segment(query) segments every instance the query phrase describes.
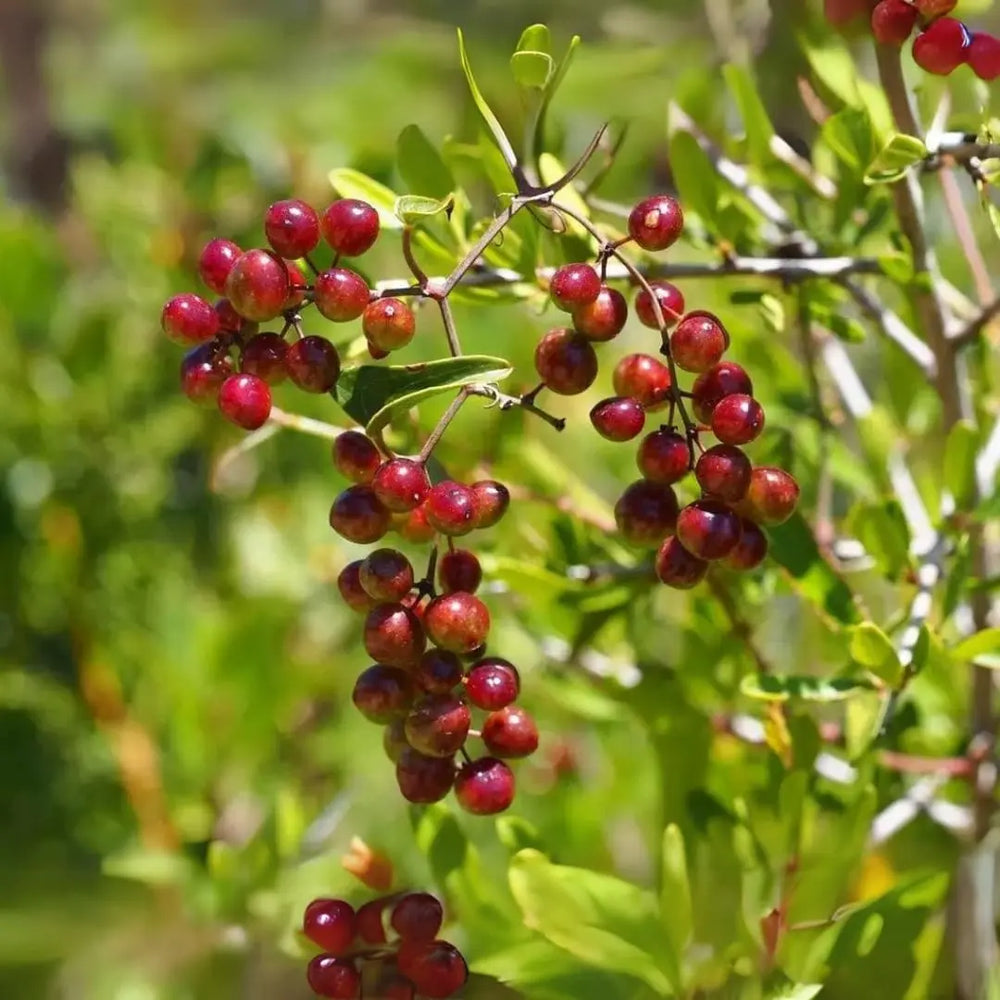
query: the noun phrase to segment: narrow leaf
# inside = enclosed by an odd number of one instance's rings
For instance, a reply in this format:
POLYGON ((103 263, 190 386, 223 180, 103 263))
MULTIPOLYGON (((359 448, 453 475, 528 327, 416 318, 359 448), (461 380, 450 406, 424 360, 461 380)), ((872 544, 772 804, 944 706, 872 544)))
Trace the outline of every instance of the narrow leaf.
POLYGON ((861 693, 873 690, 873 686, 869 681, 859 678, 825 678, 789 675, 785 676, 759 674, 745 676, 740 684, 741 693, 757 700, 783 702, 795 699, 817 702, 832 702, 843 701, 861 693))
POLYGON ((692 135, 685 131, 676 131, 669 140, 669 157, 674 179, 684 205, 696 213, 708 227, 717 216, 719 198, 719 187, 716 172, 709 158, 692 135))
POLYGON ((397 140, 397 160, 399 172, 411 193, 439 199, 446 199, 455 189, 455 180, 439 152, 417 125, 411 123, 402 130, 397 140))
POLYGON ((923 161, 929 152, 921 139, 905 134, 897 133, 892 135, 870 164, 864 176, 865 183, 870 185, 884 183, 891 183, 901 179, 912 166, 923 161))
POLYGON ((512 146, 497 118, 483 96, 473 75, 465 46, 463 32, 457 28, 460 60, 472 97, 509 169, 513 171, 517 165, 517 159, 512 146))
POLYGON ((667 940, 673 952, 678 969, 682 967, 685 950, 691 938, 693 926, 691 893, 683 834, 677 824, 669 824, 664 831, 662 847, 662 866, 660 896, 660 909, 667 940))
POLYGON ((944 476, 945 485, 952 495, 959 510, 967 507, 972 503, 976 488, 976 464, 978 437, 975 425, 966 418, 955 423, 950 431, 945 445, 944 476))
POLYGON ((1000 669, 1000 628, 993 627, 984 629, 965 639, 950 648, 949 653, 955 660, 974 662, 983 666, 1000 669))
POLYGON ((753 77, 746 68, 730 62, 723 67, 723 76, 730 91, 738 106, 745 130, 750 161, 759 167, 771 160, 770 143, 775 132, 753 77))

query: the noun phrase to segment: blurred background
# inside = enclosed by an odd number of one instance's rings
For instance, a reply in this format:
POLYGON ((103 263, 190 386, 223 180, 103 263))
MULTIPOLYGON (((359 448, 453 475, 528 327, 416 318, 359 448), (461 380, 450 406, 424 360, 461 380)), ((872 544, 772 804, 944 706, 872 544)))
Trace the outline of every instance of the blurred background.
MULTIPOLYGON (((585 40, 551 117, 565 159, 572 160, 603 120, 630 121, 627 142, 602 194, 626 201, 670 182, 664 155, 666 100, 683 95, 711 104, 703 84, 724 57, 753 61, 776 125, 793 142, 803 142, 790 33, 801 2, 596 2, 321 0, 0 0, 0 958, 0 997, 90 1000, 304 997, 302 962, 281 953, 281 938, 311 895, 352 890, 338 860, 355 834, 393 857, 405 885, 428 877, 375 729, 351 708, 349 693, 364 659, 357 620, 336 599, 335 574, 357 552, 329 531, 326 512, 339 484, 324 441, 284 431, 250 453, 233 453, 242 433, 181 397, 177 383, 179 351, 159 333, 159 306, 173 292, 198 288, 193 269, 203 242, 217 234, 259 246, 262 212, 272 200, 295 195, 322 207, 331 197, 326 172, 351 165, 393 186, 396 136, 414 121, 434 140, 476 136, 478 125, 456 57, 455 24, 464 27, 476 73, 502 119, 519 118, 506 62, 524 25, 544 19, 561 49, 575 32, 585 40)), ((539 621, 502 593, 496 598, 497 648, 520 665, 544 731, 560 734, 523 772, 523 812, 570 863, 608 866, 639 880, 649 876, 648 754, 623 706, 600 698, 571 672, 538 675, 540 643, 565 631, 556 611, 539 621)), ((549 428, 475 412, 445 450, 451 463, 470 470, 489 457, 496 472, 576 495, 581 506, 604 518, 631 469, 631 456, 595 443, 584 418, 558 447, 588 449, 588 468, 560 470, 549 428)), ((546 319, 509 306, 463 314, 468 340, 525 366, 546 319)), ((558 528, 569 560, 581 529, 528 502, 523 519, 488 543, 502 557, 546 564, 558 528)), ((334 422, 343 420, 329 400, 278 395, 279 404, 334 422)), ((403 273, 397 251, 389 246, 364 264, 374 278, 403 273)), ((589 395, 560 408, 582 416, 594 401, 589 395)), ((484 872, 495 844, 482 844, 484 872)), ((519 587, 546 587, 526 574, 519 587)))

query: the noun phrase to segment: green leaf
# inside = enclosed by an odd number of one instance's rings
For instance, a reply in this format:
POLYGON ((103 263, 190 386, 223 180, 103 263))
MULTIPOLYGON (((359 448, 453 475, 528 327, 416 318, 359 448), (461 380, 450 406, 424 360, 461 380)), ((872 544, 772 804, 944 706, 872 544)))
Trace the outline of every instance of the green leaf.
POLYGON ((475 355, 457 357, 403 366, 360 365, 343 371, 331 395, 352 418, 372 433, 383 427, 397 411, 407 409, 432 396, 458 389, 465 385, 497 382, 509 376, 512 370, 508 362, 499 358, 475 355))
POLYGON ((512 172, 517 165, 517 157, 509 140, 495 115, 483 96, 475 80, 468 57, 461 28, 457 29, 460 60, 472 97, 507 165, 512 172))
POLYGON ((406 225, 413 226, 427 219, 444 212, 450 212, 455 200, 450 196, 442 200, 418 195, 405 195, 397 198, 394 208, 394 213, 398 219, 406 225))
POLYGON ((602 969, 638 977, 661 995, 670 995, 672 983, 665 971, 659 916, 655 898, 649 892, 615 877, 580 868, 555 865, 537 851, 527 850, 519 853, 512 861, 509 873, 511 891, 524 916, 525 925, 584 962, 602 969))
POLYGON ((660 897, 661 917, 666 934, 667 941, 673 952, 678 969, 682 968, 685 950, 692 936, 693 926, 691 892, 683 834, 677 824, 669 824, 663 834, 660 897))
POLYGON ((455 180, 440 153, 416 124, 410 124, 402 130, 397 140, 397 161, 399 172, 411 193, 439 199, 446 199, 455 189, 455 180))
POLYGON ((872 682, 859 678, 827 678, 791 675, 751 674, 744 677, 740 685, 741 692, 748 697, 765 701, 784 702, 794 699, 823 703, 843 701, 861 693, 873 690, 872 682))
POLYGON ((860 174, 872 160, 874 153, 874 136, 870 118, 866 111, 853 108, 845 108, 831 116, 824 124, 821 133, 826 143, 841 160, 850 168, 860 174))
MULTIPOLYGON (((540 178, 543 185, 553 184, 565 175, 566 169, 559 159, 549 152, 540 153, 538 165, 540 178)), ((559 200, 585 218, 589 219, 591 214, 589 207, 580 194, 572 185, 566 185, 559 191, 559 200)), ((584 227, 574 219, 567 218, 567 224, 570 231, 583 238, 589 240, 590 236, 584 227)))
POLYGON ((695 137, 685 131, 677 130, 669 138, 669 159, 676 184, 685 208, 694 211, 709 228, 717 216, 719 204, 719 185, 716 172, 709 157, 700 147, 695 137))
POLYGON ((395 214, 397 194, 384 185, 361 172, 350 168, 338 168, 329 172, 328 178, 332 186, 340 197, 360 199, 368 202, 378 211, 381 227, 388 229, 400 229, 402 224, 395 214))
POLYGON ((786 523, 768 530, 770 555, 791 575, 797 590, 823 612, 837 621, 849 624, 861 620, 851 590, 823 557, 819 550, 812 532, 801 514, 795 514, 786 523))
POLYGON ((857 503, 848 514, 848 528, 862 544, 884 575, 889 579, 897 580, 910 563, 909 553, 911 538, 909 528, 899 501, 893 498, 877 503, 857 503))
POLYGON ((439 803, 419 811, 413 810, 415 839, 418 847, 427 859, 431 870, 436 880, 443 885, 450 873, 462 868, 465 863, 469 848, 468 841, 452 812, 445 806, 439 803))
POLYGON ((950 656, 959 661, 971 662, 994 669, 1000 669, 1000 628, 993 627, 983 629, 953 646, 949 650, 950 656))
POLYGON ((770 143, 775 132, 752 75, 744 67, 731 63, 724 65, 722 72, 727 85, 738 107, 745 128, 749 158, 752 163, 759 167, 771 160, 770 143))
POLYGON ((477 973, 470 973, 468 979, 462 988, 461 993, 462 1000, 525 1000, 524 994, 493 977, 477 973))
POLYGON ((547 51, 543 51, 519 48, 511 57, 510 64, 512 73, 517 84, 523 87, 541 91, 547 86, 554 70, 554 61, 547 51))
POLYGON ((975 425, 969 420, 963 419, 956 422, 949 433, 945 446, 944 471, 944 484, 953 496, 956 506, 960 509, 966 508, 972 503, 976 490, 976 461, 978 446, 978 437, 975 425))
POLYGON ((870 622, 865 622, 851 628, 850 654, 854 662, 868 670, 894 687, 899 683, 903 673, 903 667, 889 638, 878 626, 870 622))
POLYGON ((864 176, 865 184, 892 183, 902 178, 912 166, 923 161, 928 154, 925 144, 918 138, 902 133, 893 134, 870 164, 864 176))

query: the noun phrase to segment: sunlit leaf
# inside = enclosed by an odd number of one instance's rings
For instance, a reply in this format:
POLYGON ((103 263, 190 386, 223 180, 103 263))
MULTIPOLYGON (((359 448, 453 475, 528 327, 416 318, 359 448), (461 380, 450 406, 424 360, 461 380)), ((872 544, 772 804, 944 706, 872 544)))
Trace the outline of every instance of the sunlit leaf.
POLYGON ((886 634, 872 622, 864 622, 851 628, 850 653, 855 663, 870 671, 891 686, 896 686, 901 678, 903 669, 895 649, 886 634))
POLYGON ((962 510, 970 505, 976 493, 976 462, 978 447, 978 435, 974 422, 964 419, 956 422, 952 427, 944 447, 944 484, 951 493, 957 507, 962 510))
POLYGON ((337 194, 344 198, 352 198, 366 201, 372 205, 378 213, 381 227, 388 229, 401 229, 402 223, 395 214, 397 194, 384 185, 361 172, 350 168, 336 168, 328 174, 329 181, 337 194))
POLYGON ((892 183, 902 178, 911 167, 923 161, 928 153, 926 146, 919 138, 896 132, 878 153, 867 169, 864 178, 866 184, 892 183))
POLYGON ((834 702, 846 700, 856 695, 873 689, 871 682, 858 678, 827 678, 787 675, 755 674, 744 677, 740 685, 743 695, 759 700, 783 702, 795 699, 818 702, 834 702))
POLYGON ((399 172, 412 194, 421 195, 436 199, 445 199, 455 190, 455 180, 439 152, 416 124, 410 124, 402 130, 397 140, 397 161, 399 172))
POLYGON ((459 27, 457 31, 461 66, 465 75, 472 97, 509 169, 513 170, 517 164, 517 158, 512 146, 498 119, 483 96, 473 74, 466 49, 462 31, 459 27))

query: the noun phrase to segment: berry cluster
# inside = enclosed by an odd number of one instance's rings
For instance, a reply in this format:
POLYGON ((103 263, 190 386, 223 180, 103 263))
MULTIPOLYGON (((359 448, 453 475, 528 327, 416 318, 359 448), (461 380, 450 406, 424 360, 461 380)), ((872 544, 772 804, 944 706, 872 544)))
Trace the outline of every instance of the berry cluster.
POLYGON ((308 939, 324 951, 310 961, 307 971, 308 984, 318 996, 343 1000, 361 1000, 366 987, 371 987, 368 995, 386 1000, 414 1000, 418 997, 450 998, 462 988, 468 977, 468 968, 460 951, 451 944, 437 938, 444 918, 441 903, 431 894, 415 892, 372 899, 356 910, 345 900, 325 898, 315 899, 305 909, 302 929, 308 939))
MULTIPOLYGON (((643 477, 627 487, 615 506, 617 527, 629 544, 657 548, 656 571, 663 583, 676 588, 691 588, 703 579, 710 561, 720 560, 733 569, 748 570, 758 566, 767 553, 767 539, 760 525, 776 525, 790 517, 798 501, 799 488, 791 475, 775 467, 754 468, 741 447, 756 439, 764 427, 764 414, 745 369, 722 358, 729 345, 729 335, 717 316, 702 310, 686 312, 682 292, 668 281, 647 282, 636 274, 640 287, 633 306, 642 324, 661 331, 667 364, 648 354, 631 354, 621 359, 613 373, 614 396, 599 401, 589 413, 593 426, 604 438, 621 443, 635 438, 644 430, 647 414, 670 406, 666 422, 642 439, 636 461, 643 477), (673 487, 692 470, 702 494, 681 510, 673 487), (689 394, 681 392, 675 381, 678 369, 698 375, 689 394), (698 436, 709 428, 720 443, 705 451, 698 436), (689 399, 699 425, 688 417, 684 399, 689 399), (673 421, 679 413, 683 424, 682 433, 673 421)), ((607 285, 594 266, 575 262, 556 269, 549 289, 555 306, 570 313, 574 326, 551 329, 537 345, 535 365, 545 387, 568 396, 584 391, 596 380, 598 364, 593 342, 613 339, 624 327, 629 311, 623 293, 607 285)), ((655 196, 638 203, 629 216, 628 238, 649 252, 667 249, 681 234, 684 219, 678 203, 670 196, 655 196)), ((621 244, 609 245, 599 256, 598 267, 621 244)))

